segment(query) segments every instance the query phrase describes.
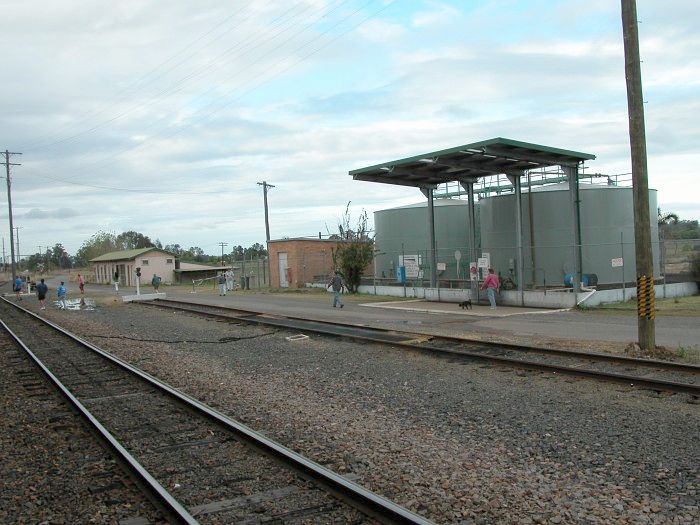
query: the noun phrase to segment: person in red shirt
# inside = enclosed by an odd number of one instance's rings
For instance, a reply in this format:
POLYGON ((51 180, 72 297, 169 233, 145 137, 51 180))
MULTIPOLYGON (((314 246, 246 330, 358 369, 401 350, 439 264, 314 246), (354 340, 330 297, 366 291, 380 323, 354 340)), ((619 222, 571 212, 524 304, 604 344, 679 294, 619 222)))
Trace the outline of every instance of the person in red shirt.
POLYGON ((80 274, 78 274, 77 278, 79 287, 81 294, 84 294, 84 290, 85 282, 84 277, 80 274))
POLYGON ((496 293, 500 291, 500 283, 498 278, 495 274, 493 268, 489 268, 488 273, 481 286, 481 289, 486 289, 488 298, 491 306, 489 307, 492 309, 496 309, 496 293))

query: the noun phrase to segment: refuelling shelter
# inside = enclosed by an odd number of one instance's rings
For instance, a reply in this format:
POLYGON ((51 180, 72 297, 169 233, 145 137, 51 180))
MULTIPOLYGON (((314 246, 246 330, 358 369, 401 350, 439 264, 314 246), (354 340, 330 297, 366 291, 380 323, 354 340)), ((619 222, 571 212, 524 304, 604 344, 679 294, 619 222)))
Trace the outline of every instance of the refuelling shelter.
MULTIPOLYGON (((505 174, 513 185, 515 196, 515 210, 514 223, 516 244, 517 270, 521 304, 524 304, 522 206, 521 178, 529 171, 554 166, 560 166, 568 181, 570 208, 572 219, 572 243, 574 267, 573 292, 580 292, 582 267, 581 256, 581 233, 579 200, 579 171, 583 161, 596 159, 595 155, 513 140, 500 137, 387 162, 349 171, 354 180, 417 187, 428 199, 427 214, 429 237, 430 282, 432 288, 437 287, 437 264, 433 192, 442 183, 457 182, 467 191, 469 224, 476 225, 475 214, 474 183, 481 177, 505 174)), ((468 243, 471 261, 476 260, 476 232, 473 226, 469 233, 468 243)))

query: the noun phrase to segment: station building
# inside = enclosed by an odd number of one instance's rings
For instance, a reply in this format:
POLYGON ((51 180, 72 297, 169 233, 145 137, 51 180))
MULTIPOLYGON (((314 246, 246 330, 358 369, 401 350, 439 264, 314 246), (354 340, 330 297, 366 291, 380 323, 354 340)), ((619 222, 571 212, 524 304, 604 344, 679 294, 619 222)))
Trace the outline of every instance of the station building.
POLYGON ((117 280, 121 286, 136 286, 136 268, 140 268, 141 274, 141 283, 149 283, 154 273, 160 276, 163 284, 172 284, 175 280, 176 256, 170 252, 153 247, 110 252, 90 260, 94 274, 95 282, 99 284, 111 284, 117 280))

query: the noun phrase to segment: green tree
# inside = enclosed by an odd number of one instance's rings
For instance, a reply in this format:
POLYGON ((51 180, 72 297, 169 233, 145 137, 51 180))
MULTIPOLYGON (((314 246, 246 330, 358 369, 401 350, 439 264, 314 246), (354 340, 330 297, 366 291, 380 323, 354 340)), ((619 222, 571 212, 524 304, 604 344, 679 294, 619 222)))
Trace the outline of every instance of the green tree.
POLYGON ((332 250, 332 258, 334 266, 340 271, 348 288, 352 293, 356 293, 361 281, 364 270, 372 261, 373 257, 374 243, 373 237, 369 235, 368 226, 368 217, 365 209, 361 213, 353 230, 352 221, 349 210, 350 202, 348 202, 345 211, 338 224, 338 234, 329 236, 339 240, 337 247, 332 250))
POLYGON ((658 207, 658 221, 660 236, 663 240, 684 239, 696 239, 700 238, 700 226, 697 220, 681 220, 678 215, 672 212, 663 213, 658 207))
POLYGON ((184 251, 182 247, 178 244, 167 244, 163 249, 168 252, 172 253, 180 259, 184 251))
POLYGON ((150 238, 136 231, 131 230, 120 234, 116 237, 116 243, 119 250, 127 250, 151 247, 155 246, 154 245, 150 238))
POLYGON ((87 266, 90 260, 106 253, 120 250, 117 246, 116 237, 113 233, 107 232, 98 232, 83 243, 76 253, 75 260, 76 265, 81 266, 87 266))
POLYGON ((54 247, 50 249, 50 261, 53 266, 59 268, 70 268, 72 264, 72 260, 70 256, 65 249, 61 243, 57 243, 54 247))

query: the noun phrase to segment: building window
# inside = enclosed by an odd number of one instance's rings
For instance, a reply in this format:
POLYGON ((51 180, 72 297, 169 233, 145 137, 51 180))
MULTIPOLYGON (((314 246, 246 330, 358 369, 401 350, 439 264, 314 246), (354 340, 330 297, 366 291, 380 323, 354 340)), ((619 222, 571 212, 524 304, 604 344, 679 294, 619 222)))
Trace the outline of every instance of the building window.
POLYGON ((173 259, 171 258, 167 258, 166 260, 166 264, 171 264, 173 263, 173 259))
POLYGON ((146 259, 143 259, 142 262, 142 266, 147 266, 149 263, 150 262, 146 259))

